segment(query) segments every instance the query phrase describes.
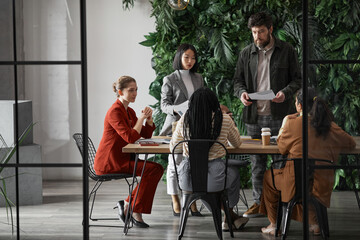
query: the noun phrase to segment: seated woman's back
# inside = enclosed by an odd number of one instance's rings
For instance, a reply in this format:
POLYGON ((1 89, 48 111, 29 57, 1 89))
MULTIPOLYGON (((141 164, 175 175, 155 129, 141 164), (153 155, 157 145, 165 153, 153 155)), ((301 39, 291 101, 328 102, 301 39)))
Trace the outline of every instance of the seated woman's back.
MULTIPOLYGON (((340 154, 341 150, 354 148, 356 144, 353 138, 333 122, 333 116, 331 112, 328 108, 326 102, 317 97, 314 89, 309 87, 307 103, 309 115, 308 116, 308 158, 327 160, 336 163, 340 154)), ((302 107, 304 102, 302 91, 298 91, 295 105, 299 114, 297 117, 292 116, 288 116, 284 119, 282 128, 280 129, 277 141, 280 153, 284 155, 287 154, 289 159, 294 158, 303 158, 303 139, 302 132, 303 126, 302 107)), ((312 194, 324 205, 330 207, 330 198, 334 182, 334 170, 315 170, 313 174, 313 180, 312 194)), ((286 189, 294 189, 295 186, 293 162, 288 161, 284 169, 288 176, 287 180, 282 183, 286 189)), ((292 198, 292 194, 281 195, 285 202, 292 198)), ((317 162, 314 164, 328 164, 323 162, 317 162)))
MULTIPOLYGON (((185 114, 181 117, 173 134, 170 144, 171 151, 173 148, 179 141, 193 139, 205 139, 216 140, 228 147, 228 141, 232 146, 237 147, 241 145, 241 141, 239 132, 232 119, 229 115, 222 112, 218 99, 214 92, 207 88, 203 87, 195 91, 193 95, 190 97, 189 108, 185 114)), ((211 160, 225 156, 225 150, 217 144, 211 146, 209 153, 209 160, 211 160)), ((183 147, 184 148, 183 155, 188 156, 188 148, 186 143, 183 147)), ((177 153, 182 152, 177 149, 177 153)))
MULTIPOLYGON (((325 159, 336 163, 341 150, 354 148, 356 143, 353 138, 339 127, 336 123, 332 122, 328 133, 326 137, 322 136, 317 136, 315 128, 311 127, 310 122, 312 117, 309 117, 308 122, 308 153, 309 158, 325 159)), ((302 118, 301 116, 294 119, 288 119, 281 134, 278 138, 278 144, 279 150, 281 154, 288 154, 288 158, 302 158, 303 145, 302 128, 302 118)))
MULTIPOLYGON (((216 140, 225 145, 225 146, 229 146, 229 142, 231 146, 238 147, 241 145, 241 139, 238 130, 233 121, 229 115, 224 113, 222 121, 222 125, 220 133, 216 140)), ((179 121, 170 143, 170 150, 179 142, 186 139, 183 132, 184 124, 184 116, 179 121)), ((218 144, 214 144, 209 151, 209 160, 212 160, 221 157, 225 156, 225 150, 218 144)), ((188 156, 189 154, 187 145, 183 145, 183 155, 188 156)), ((181 152, 179 149, 177 152, 181 152)))

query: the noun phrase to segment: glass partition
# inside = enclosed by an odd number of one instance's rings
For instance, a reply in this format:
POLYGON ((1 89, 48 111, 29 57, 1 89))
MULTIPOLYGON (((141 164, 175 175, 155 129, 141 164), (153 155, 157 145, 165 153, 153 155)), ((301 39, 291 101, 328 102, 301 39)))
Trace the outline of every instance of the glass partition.
POLYGON ((24 33, 24 53, 18 52, 18 58, 25 61, 61 61, 80 60, 80 19, 79 17, 80 9, 79 1, 37 0, 28 0, 23 2, 23 19, 18 24, 19 26, 23 25, 24 33))

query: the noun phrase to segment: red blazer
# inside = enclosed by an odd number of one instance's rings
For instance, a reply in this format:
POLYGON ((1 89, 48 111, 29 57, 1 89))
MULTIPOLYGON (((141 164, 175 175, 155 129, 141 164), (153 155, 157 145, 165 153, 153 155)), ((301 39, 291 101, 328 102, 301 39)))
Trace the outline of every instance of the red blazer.
POLYGON ((133 127, 137 121, 136 112, 128 106, 127 111, 119 99, 118 98, 108 111, 105 117, 104 124, 104 132, 98 148, 94 162, 95 173, 99 175, 113 173, 132 173, 133 170, 130 166, 131 153, 122 153, 122 148, 129 143, 133 143, 141 137, 147 138, 151 138, 153 132, 156 127, 154 123, 152 127, 146 123, 142 128, 140 135, 133 127))

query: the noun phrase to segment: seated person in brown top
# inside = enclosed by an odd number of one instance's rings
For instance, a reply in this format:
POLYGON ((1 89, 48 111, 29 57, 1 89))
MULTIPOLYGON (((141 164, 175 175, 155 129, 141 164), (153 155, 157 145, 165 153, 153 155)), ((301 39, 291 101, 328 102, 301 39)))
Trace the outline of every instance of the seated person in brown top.
MULTIPOLYGON (((356 144, 353 138, 333 122, 333 117, 324 100, 317 97, 314 89, 310 88, 308 90, 308 144, 308 158, 322 159, 337 162, 340 151, 344 149, 350 149, 355 148, 356 144)), ((301 89, 297 95, 295 104, 298 113, 291 115, 285 117, 277 139, 277 143, 281 154, 286 155, 287 153, 289 159, 294 158, 302 158, 303 154, 302 149, 302 117, 303 95, 301 89)), ((266 214, 270 222, 270 225, 261 229, 263 233, 275 234, 276 220, 278 201, 280 195, 278 191, 274 188, 270 170, 267 170, 264 176, 263 187, 263 193, 261 199, 260 213, 266 214)), ((330 207, 330 199, 334 182, 334 170, 320 170, 314 172, 314 176, 313 186, 310 194, 314 195, 325 207, 330 207)), ((281 197, 283 202, 289 202, 295 193, 295 184, 293 166, 293 161, 287 161, 285 167, 280 169, 274 169, 274 179, 276 188, 281 192, 281 197)), ((309 214, 310 232, 319 235, 320 231, 313 206, 309 204, 309 214)), ((302 222, 302 206, 298 204, 293 209, 292 219, 302 222)))

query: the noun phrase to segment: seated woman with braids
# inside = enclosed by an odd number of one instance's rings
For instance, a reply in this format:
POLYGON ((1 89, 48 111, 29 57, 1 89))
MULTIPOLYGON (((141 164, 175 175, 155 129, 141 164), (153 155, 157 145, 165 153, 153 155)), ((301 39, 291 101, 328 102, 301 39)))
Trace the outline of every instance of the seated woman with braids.
MULTIPOLYGON (((314 88, 309 88, 307 96, 308 116, 308 158, 328 160, 336 163, 341 150, 355 148, 356 144, 353 138, 339 127, 333 120, 334 118, 325 101, 316 96, 314 88)), ((285 167, 280 169, 274 169, 274 180, 276 188, 274 188, 270 169, 265 172, 263 183, 263 192, 261 197, 260 212, 268 217, 270 225, 261 229, 263 233, 275 234, 278 200, 281 192, 281 200, 284 202, 289 202, 295 194, 295 181, 293 161, 287 161, 285 167)), ((302 118, 303 94, 301 89, 297 94, 295 105, 298 113, 291 115, 285 117, 277 139, 277 143, 281 154, 288 155, 288 159, 303 157, 302 146, 303 141, 302 134, 302 118)), ((334 182, 334 170, 320 170, 313 173, 313 186, 310 193, 324 206, 330 207, 330 199, 334 182)), ((316 217, 315 211, 313 206, 309 203, 309 231, 315 235, 320 235, 320 229, 316 217)), ((298 221, 302 221, 302 205, 299 204, 294 207, 291 218, 298 221)))
MULTIPOLYGON (((214 92, 207 88, 203 87, 194 92, 190 99, 189 108, 185 114, 180 119, 172 136, 170 144, 170 150, 172 151, 175 145, 182 140, 195 139, 214 139, 227 146, 228 142, 235 147, 239 147, 241 144, 240 134, 231 117, 227 114, 222 112, 217 97, 214 92)), ((222 158, 226 153, 221 146, 216 144, 211 146, 209 152, 208 175, 208 192, 222 191, 225 178, 218 177, 225 171, 225 162, 222 158)), ((232 209, 239 202, 240 178, 237 167, 228 166, 227 179, 226 181, 229 200, 230 212, 233 224, 233 229, 242 229, 248 221, 248 218, 238 216, 232 209)), ((191 179, 189 171, 188 148, 188 144, 183 144, 183 157, 177 169, 179 176, 179 184, 182 189, 190 189, 191 179)), ((225 217, 222 227, 223 231, 229 230, 225 217)))

